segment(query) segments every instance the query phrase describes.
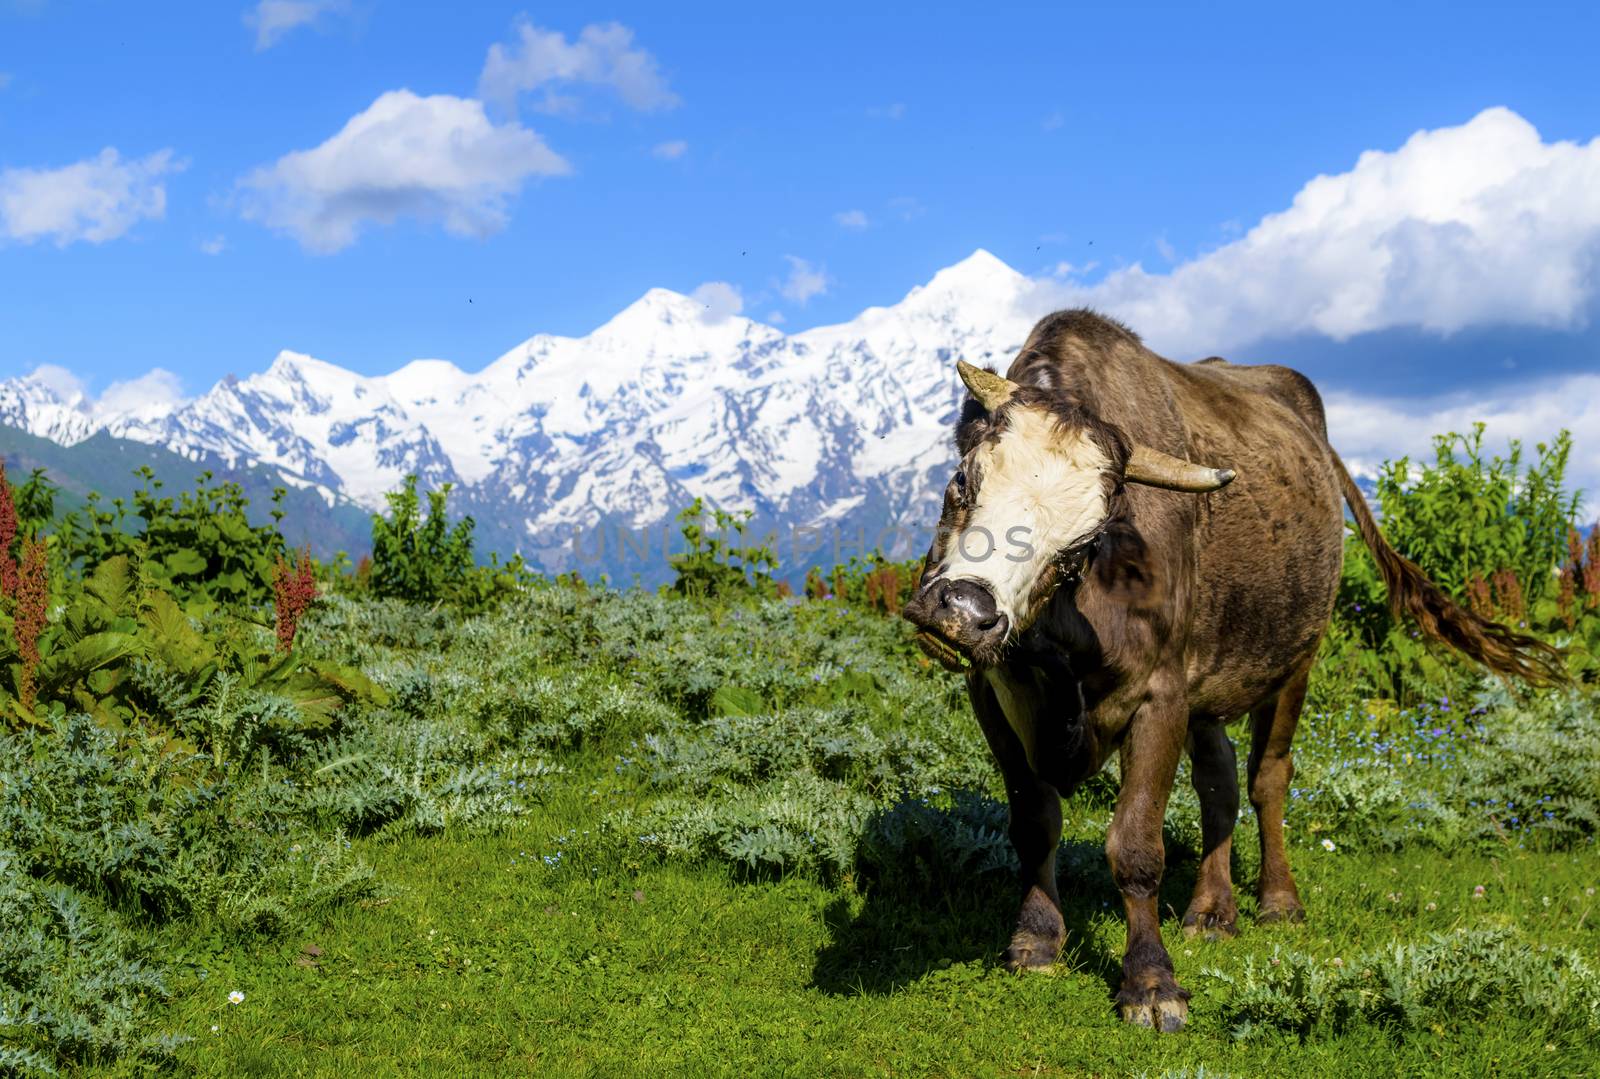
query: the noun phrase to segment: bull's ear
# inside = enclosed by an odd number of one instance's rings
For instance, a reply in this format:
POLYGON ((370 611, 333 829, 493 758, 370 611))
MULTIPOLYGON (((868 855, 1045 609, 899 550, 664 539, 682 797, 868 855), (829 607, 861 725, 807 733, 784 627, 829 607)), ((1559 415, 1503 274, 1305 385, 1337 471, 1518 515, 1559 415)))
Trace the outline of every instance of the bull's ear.
POLYGON ((989 412, 993 412, 1006 402, 1016 389, 1016 385, 1002 376, 991 371, 978 368, 963 361, 958 361, 957 367, 960 378, 974 398, 989 412))
POLYGON ((1195 493, 1215 491, 1225 486, 1236 477, 1234 470, 1213 468, 1182 460, 1141 445, 1134 448, 1125 470, 1125 479, 1129 482, 1171 490, 1195 493))

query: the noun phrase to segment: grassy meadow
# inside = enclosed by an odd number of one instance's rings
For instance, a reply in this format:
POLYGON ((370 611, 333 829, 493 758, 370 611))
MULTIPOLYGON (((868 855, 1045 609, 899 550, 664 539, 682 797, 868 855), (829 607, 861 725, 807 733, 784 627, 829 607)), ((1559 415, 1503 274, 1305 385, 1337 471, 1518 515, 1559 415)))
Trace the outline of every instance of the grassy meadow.
POLYGON ((14 536, 0 503, 3 731, 0 735, 0 1072, 125 1075, 663 1075, 1588 1075, 1600 1070, 1600 856, 1599 543, 1570 533, 1565 510, 1535 550, 1514 488, 1491 518, 1437 512, 1450 493, 1444 457, 1420 482, 1392 488, 1385 516, 1403 536, 1431 528, 1440 580, 1452 551, 1487 551, 1492 563, 1457 589, 1567 648, 1573 686, 1534 692, 1486 680, 1386 621, 1370 568, 1353 552, 1300 737, 1287 827, 1308 923, 1254 926, 1255 823, 1245 807, 1235 847, 1241 935, 1232 941, 1186 940, 1178 926, 1198 864, 1198 812, 1184 773, 1167 816, 1163 924, 1192 1018, 1176 1036, 1123 1026, 1113 1011, 1124 925, 1102 850, 1116 785, 1114 768, 1069 799, 1059 867, 1070 942, 1053 973, 1008 974, 999 964, 1018 899, 1001 790, 959 682, 918 655, 895 612, 909 569, 871 561, 810 577, 799 596, 783 594, 743 537, 680 559, 677 587, 650 593, 536 578, 519 565, 474 567, 469 527, 449 529, 404 491, 375 526, 373 563, 313 565, 223 493, 147 502, 142 530, 79 519, 47 529, 47 490, 11 487, 14 536), (1440 519, 1487 531, 1478 536, 1441 532, 1440 519))

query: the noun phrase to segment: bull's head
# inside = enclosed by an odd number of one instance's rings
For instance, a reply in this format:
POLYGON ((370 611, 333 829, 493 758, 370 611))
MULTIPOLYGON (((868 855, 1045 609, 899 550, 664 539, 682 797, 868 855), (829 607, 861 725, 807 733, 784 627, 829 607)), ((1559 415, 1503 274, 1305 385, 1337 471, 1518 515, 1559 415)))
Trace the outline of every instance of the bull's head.
POLYGON ((955 438, 962 458, 946 489, 941 518, 916 595, 905 607, 905 617, 918 626, 921 647, 949 669, 962 669, 968 661, 982 667, 997 664, 1005 648, 1031 625, 1061 584, 1076 574, 1096 537, 1120 511, 1122 484, 1131 483, 1189 492, 1215 491, 1234 479, 1233 471, 1194 464, 1127 441, 1119 430, 1052 391, 1018 384, 963 362, 957 368, 970 394, 955 438))

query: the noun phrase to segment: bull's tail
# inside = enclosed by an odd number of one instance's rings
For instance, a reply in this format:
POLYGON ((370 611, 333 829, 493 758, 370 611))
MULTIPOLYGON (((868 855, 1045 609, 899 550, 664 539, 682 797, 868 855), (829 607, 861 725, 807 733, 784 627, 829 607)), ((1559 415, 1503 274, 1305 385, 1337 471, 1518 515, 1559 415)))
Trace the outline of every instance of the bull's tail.
POLYGON ((1498 622, 1486 619, 1457 604, 1412 562, 1393 549, 1382 534, 1358 488, 1336 454, 1332 457, 1340 477, 1343 493, 1364 542, 1379 569, 1395 613, 1408 615, 1428 637, 1450 646, 1498 675, 1517 678, 1534 685, 1555 685, 1569 681, 1560 652, 1541 640, 1515 632, 1498 622))

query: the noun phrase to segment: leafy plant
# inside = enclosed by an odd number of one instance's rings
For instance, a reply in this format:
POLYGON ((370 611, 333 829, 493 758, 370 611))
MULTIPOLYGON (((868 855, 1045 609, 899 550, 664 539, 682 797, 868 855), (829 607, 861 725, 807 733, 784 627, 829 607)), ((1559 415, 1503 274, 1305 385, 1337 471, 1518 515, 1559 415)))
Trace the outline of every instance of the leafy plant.
POLYGON ((708 511, 702 499, 697 498, 676 516, 686 549, 669 560, 677 576, 671 587, 677 594, 704 598, 757 595, 774 596, 779 588, 772 576, 778 564, 776 555, 769 545, 745 543, 745 532, 752 515, 750 511, 735 513, 713 507, 708 511))

